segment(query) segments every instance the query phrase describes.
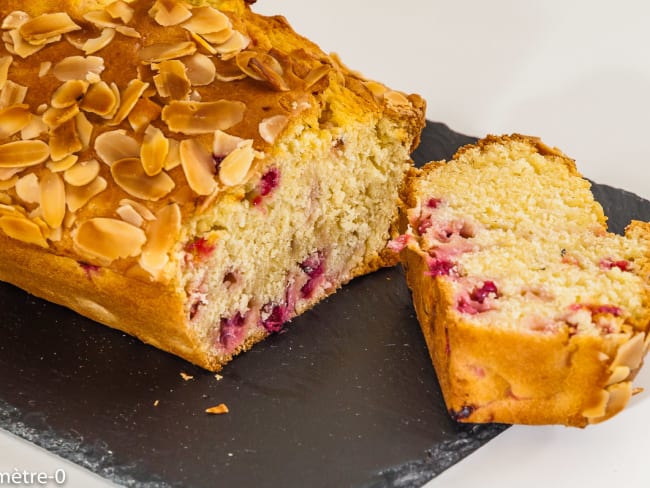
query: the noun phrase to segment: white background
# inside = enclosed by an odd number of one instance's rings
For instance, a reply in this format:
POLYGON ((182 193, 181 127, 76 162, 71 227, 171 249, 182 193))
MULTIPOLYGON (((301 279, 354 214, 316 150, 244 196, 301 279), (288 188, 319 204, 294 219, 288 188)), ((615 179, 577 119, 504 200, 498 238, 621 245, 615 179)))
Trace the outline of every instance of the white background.
MULTIPOLYGON (((325 51, 337 52, 349 66, 400 91, 418 92, 428 101, 428 119, 446 123, 454 130, 475 136, 515 132, 540 136, 548 145, 556 146, 575 159, 583 174, 595 181, 631 191, 650 200, 648 143, 650 126, 650 3, 641 1, 534 1, 494 0, 489 2, 446 0, 331 0, 324 2, 259 0, 254 9, 264 14, 282 13, 298 31, 320 44, 325 51)), ((635 384, 649 390, 633 398, 628 408, 609 422, 582 430, 562 427, 513 427, 429 483, 426 488, 495 486, 525 488, 588 486, 592 488, 619 486, 630 488, 650 486, 647 458, 650 447, 650 371, 643 370, 635 384)), ((68 471, 68 487, 109 485, 84 471, 0 431, 0 470, 24 469, 53 471, 62 466, 68 471)))

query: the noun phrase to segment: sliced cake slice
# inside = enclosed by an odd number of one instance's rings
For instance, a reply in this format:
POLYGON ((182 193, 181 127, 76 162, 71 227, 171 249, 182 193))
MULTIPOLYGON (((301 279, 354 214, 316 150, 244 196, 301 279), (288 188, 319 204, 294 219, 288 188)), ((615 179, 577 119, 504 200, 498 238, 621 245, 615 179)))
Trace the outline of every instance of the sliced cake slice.
POLYGON ((632 221, 623 237, 607 232, 604 210, 593 198, 589 182, 579 174, 573 160, 535 138, 513 135, 488 138, 460 149, 450 162, 432 162, 410 176, 404 194, 403 235, 392 244, 400 252, 417 313, 450 414, 458 421, 536 424, 560 424, 583 426, 609 418, 624 407, 634 392, 632 381, 648 348, 647 334, 650 322, 650 224, 632 221))

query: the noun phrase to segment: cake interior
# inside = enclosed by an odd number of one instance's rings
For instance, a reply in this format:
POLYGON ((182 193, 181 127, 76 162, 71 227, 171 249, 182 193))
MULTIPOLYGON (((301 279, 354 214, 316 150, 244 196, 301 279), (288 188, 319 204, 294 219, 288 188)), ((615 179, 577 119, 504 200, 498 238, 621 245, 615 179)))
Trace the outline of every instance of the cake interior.
POLYGON ((256 178, 236 197, 228 196, 191 222, 175 253, 175 258, 181 262, 178 285, 188 297, 186 315, 199 340, 210 348, 209 354, 224 362, 270 333, 280 331, 283 324, 332 292, 358 274, 376 269, 380 262, 379 252, 390 237, 389 229, 396 216, 396 204, 399 188, 409 164, 408 147, 399 142, 404 136, 404 127, 369 114, 343 124, 330 121, 331 112, 323 111, 320 120, 307 120, 291 128, 276 144, 276 148, 256 178))

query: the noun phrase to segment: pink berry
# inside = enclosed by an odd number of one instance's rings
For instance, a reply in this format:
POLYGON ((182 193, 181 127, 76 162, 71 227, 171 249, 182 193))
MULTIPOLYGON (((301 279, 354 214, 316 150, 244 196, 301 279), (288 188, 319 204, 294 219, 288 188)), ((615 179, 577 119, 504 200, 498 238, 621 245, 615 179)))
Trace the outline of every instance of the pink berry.
POLYGON ((454 270, 455 264, 451 261, 444 259, 434 259, 430 261, 428 266, 429 270, 426 274, 432 276, 447 276, 451 275, 452 271, 454 270))
POLYGON ((494 282, 489 280, 484 282, 482 286, 474 289, 470 295, 470 298, 475 301, 482 304, 489 295, 492 294, 498 297, 498 290, 494 282))

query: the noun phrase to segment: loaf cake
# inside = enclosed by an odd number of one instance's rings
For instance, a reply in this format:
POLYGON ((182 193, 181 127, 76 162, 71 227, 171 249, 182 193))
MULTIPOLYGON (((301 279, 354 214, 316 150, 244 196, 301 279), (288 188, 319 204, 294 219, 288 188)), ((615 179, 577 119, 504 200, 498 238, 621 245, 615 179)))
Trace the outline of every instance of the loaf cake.
POLYGON ((648 329, 650 325, 650 224, 633 220, 623 236, 608 233, 602 207, 592 198, 590 183, 578 173, 574 161, 536 138, 514 135, 498 137, 492 136, 460 149, 450 162, 431 162, 408 178, 403 197, 402 235, 391 244, 402 260, 416 311, 450 415, 458 421, 583 426, 605 420, 621 410, 635 391, 631 383, 648 348, 648 329))
POLYGON ((424 124, 424 102, 420 97, 390 90, 380 83, 367 80, 293 31, 284 18, 256 15, 245 0, 180 1, 174 0, 1 0, 0 13, 0 279, 182 357, 209 370, 218 370, 235 355, 271 334, 353 278, 397 261, 386 245, 396 232, 398 192, 411 165, 410 158, 424 124))

